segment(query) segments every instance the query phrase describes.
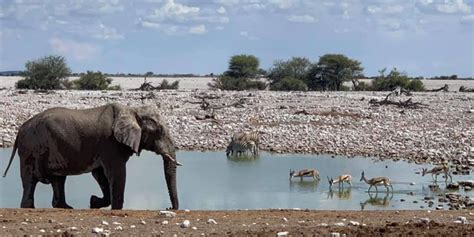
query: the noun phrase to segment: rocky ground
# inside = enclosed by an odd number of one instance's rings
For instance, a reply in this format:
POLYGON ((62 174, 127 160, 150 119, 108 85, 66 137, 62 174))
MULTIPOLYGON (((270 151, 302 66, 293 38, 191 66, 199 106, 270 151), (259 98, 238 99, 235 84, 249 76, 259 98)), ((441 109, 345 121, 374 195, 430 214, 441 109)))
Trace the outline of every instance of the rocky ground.
POLYGON ((7 147, 12 145, 18 128, 22 123, 35 114, 51 107, 62 106, 73 108, 86 108, 116 102, 133 106, 152 105, 160 105, 171 128, 172 134, 179 149, 200 150, 224 149, 233 133, 242 130, 252 130, 261 132, 261 149, 274 152, 324 153, 354 156, 358 155, 377 157, 381 159, 404 159, 417 162, 431 162, 435 163, 445 160, 467 163, 474 158, 474 93, 416 93, 412 96, 402 96, 392 99, 396 101, 412 98, 412 101, 422 103, 421 108, 415 109, 399 107, 394 105, 375 106, 368 103, 372 99, 383 99, 387 93, 379 92, 274 92, 268 91, 226 92, 203 90, 187 90, 152 92, 120 91, 105 92, 95 91, 62 91, 40 92, 6 89, 0 91, 0 146, 7 147))
POLYGON ((474 213, 466 211, 315 211, 293 210, 235 211, 180 211, 173 213, 161 213, 157 211, 121 211, 99 210, 21 209, 0 209, 0 235, 42 235, 73 236, 118 234, 123 235, 194 236, 356 236, 380 236, 384 235, 409 236, 471 236, 474 231, 474 213))

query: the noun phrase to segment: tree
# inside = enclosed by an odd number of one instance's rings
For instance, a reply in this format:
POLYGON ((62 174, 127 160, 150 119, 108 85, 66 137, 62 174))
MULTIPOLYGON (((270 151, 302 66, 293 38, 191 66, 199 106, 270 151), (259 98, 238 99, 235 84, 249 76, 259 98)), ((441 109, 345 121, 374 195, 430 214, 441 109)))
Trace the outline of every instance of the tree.
POLYGON ((228 70, 223 73, 223 75, 213 79, 212 82, 208 83, 208 86, 212 88, 226 90, 242 90, 255 89, 262 90, 266 88, 265 82, 260 81, 256 80, 261 70, 259 70, 259 60, 255 56, 242 54, 243 55, 236 55, 232 56, 229 62, 228 70))
POLYGON ((385 76, 386 68, 383 69, 379 71, 380 75, 372 81, 371 89, 377 91, 389 91, 393 90, 400 85, 401 88, 413 91, 424 91, 424 86, 421 80, 409 78, 406 74, 401 72, 394 68, 385 76))
MULTIPOLYGON (((273 63, 273 67, 269 70, 268 77, 270 81, 270 88, 273 90, 278 90, 283 85, 281 81, 287 78, 291 78, 291 80, 294 83, 302 84, 294 80, 299 80, 303 82, 306 78, 309 70, 311 66, 311 62, 307 58, 299 57, 294 57, 289 60, 285 61, 278 60, 273 63)), ((288 84, 288 80, 284 83, 284 84, 288 84)))
POLYGON ((227 71, 223 74, 226 76, 229 76, 233 78, 254 78, 257 76, 259 67, 259 60, 255 56, 242 54, 243 55, 236 55, 232 56, 229 62, 229 66, 227 71))
POLYGON ((309 88, 313 90, 339 90, 343 89, 342 84, 346 81, 352 80, 355 88, 358 84, 356 78, 362 76, 363 67, 361 66, 361 62, 351 59, 344 55, 340 54, 327 54, 322 56, 321 56, 317 64, 314 64, 309 70, 307 78, 307 83, 309 88))
POLYGON ((308 88, 304 81, 291 77, 285 77, 284 79, 272 85, 271 85, 270 89, 272 90, 285 91, 307 91, 308 88))
POLYGON ((33 61, 29 61, 25 64, 24 79, 20 80, 16 83, 16 88, 21 89, 44 89, 48 90, 61 89, 62 83, 71 73, 71 71, 67 65, 64 57, 56 55, 50 55, 33 61))
POLYGON ((81 75, 79 79, 74 81, 74 85, 75 84, 77 89, 82 90, 101 90, 120 89, 120 87, 119 86, 111 87, 110 86, 112 79, 107 77, 103 73, 99 71, 95 72, 91 71, 87 71, 87 73, 82 75, 81 75))

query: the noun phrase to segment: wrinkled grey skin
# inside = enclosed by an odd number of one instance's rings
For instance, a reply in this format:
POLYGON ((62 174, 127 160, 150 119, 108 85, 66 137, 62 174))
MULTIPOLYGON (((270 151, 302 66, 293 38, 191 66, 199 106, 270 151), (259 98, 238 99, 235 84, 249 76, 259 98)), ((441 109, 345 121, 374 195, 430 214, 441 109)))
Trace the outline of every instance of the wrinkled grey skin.
POLYGON ((23 188, 23 195, 21 203, 21 208, 34 208, 34 195, 36 184, 40 182, 47 184, 51 183, 53 190, 53 197, 52 206, 56 208, 73 208, 65 202, 64 186, 67 175, 77 175, 90 172, 98 183, 103 193, 102 199, 92 194, 90 201, 90 208, 108 207, 111 203, 113 209, 122 209, 123 205, 126 174, 126 162, 133 153, 139 154, 143 149, 155 152, 163 157, 165 177, 173 210, 179 208, 176 181, 176 160, 175 147, 167 127, 157 108, 151 107, 130 108, 119 104, 109 104, 99 107, 82 110, 73 110, 65 108, 52 108, 36 115, 27 121, 20 127, 9 164, 5 172, 5 176, 17 150, 20 158, 20 165, 23 188))

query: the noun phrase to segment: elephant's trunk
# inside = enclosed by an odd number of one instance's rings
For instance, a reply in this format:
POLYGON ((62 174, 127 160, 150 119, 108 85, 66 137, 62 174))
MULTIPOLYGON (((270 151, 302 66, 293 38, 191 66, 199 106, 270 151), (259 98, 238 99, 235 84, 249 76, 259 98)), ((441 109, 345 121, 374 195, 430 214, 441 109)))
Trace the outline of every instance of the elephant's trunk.
MULTIPOLYGON (((167 158, 163 157, 163 164, 166 182, 172 206, 172 209, 179 209, 179 205, 178 198, 176 180, 176 163, 167 158)), ((175 154, 174 157, 176 157, 175 154)))

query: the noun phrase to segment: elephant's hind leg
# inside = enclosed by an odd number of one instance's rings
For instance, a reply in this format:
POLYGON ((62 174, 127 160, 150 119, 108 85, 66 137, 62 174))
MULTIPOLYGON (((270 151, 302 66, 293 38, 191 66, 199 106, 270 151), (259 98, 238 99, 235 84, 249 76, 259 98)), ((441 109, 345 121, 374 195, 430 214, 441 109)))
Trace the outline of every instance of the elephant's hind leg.
POLYGON ((36 186, 38 182, 38 180, 31 175, 31 176, 26 177, 22 177, 23 193, 22 199, 21 202, 21 208, 35 208, 34 203, 34 194, 36 186))
POLYGON ((55 208, 59 208, 72 209, 72 207, 67 204, 65 198, 65 194, 64 187, 66 179, 66 176, 51 176, 49 179, 51 180, 51 184, 53 189, 53 195, 52 206, 55 208))
POLYGON ((111 204, 110 191, 109 184, 102 167, 92 170, 92 174, 95 179, 98 183, 100 187, 103 194, 103 198, 100 198, 94 195, 91 196, 90 201, 90 208, 100 208, 109 206, 111 204))

